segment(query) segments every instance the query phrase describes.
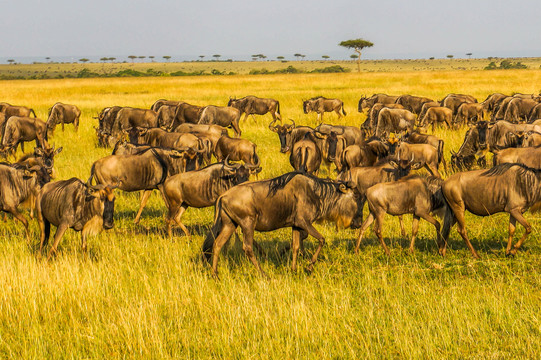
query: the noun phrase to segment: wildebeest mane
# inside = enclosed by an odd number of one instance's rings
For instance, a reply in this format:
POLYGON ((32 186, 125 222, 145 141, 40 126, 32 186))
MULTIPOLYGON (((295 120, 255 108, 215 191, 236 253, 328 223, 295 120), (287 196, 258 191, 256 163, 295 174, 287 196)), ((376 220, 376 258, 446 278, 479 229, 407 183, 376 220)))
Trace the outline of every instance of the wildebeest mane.
POLYGON ((276 178, 270 180, 268 196, 275 195, 277 191, 284 188, 295 176, 300 175, 304 176, 313 180, 315 186, 314 190, 318 195, 319 197, 323 198, 330 194, 334 193, 336 189, 338 184, 334 181, 329 179, 323 179, 310 174, 296 171, 297 172, 293 172, 287 173, 276 178))
POLYGON ((508 171, 508 170, 514 166, 517 166, 521 168, 520 173, 518 173, 522 176, 528 172, 532 172, 535 174, 541 173, 541 169, 537 169, 529 167, 523 164, 517 163, 504 163, 499 165, 498 165, 482 173, 483 176, 496 176, 501 175, 508 171))

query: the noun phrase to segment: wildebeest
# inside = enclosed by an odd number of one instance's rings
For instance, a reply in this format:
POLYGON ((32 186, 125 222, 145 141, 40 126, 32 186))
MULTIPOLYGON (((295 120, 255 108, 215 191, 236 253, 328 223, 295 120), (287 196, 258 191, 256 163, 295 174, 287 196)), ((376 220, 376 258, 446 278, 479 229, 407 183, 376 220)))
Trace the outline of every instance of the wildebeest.
POLYGON ((496 107, 492 113, 491 121, 494 121, 503 120, 508 104, 516 97, 510 96, 503 99, 499 102, 497 107, 496 107))
POLYGON ((372 139, 363 145, 354 144, 346 147, 339 156, 336 163, 338 172, 340 173, 345 172, 355 167, 373 166, 380 160, 390 155, 394 155, 398 142, 398 138, 390 138, 382 142, 380 139, 372 139))
POLYGON ((37 217, 40 228, 40 255, 47 245, 49 240, 51 224, 57 227, 54 237, 54 242, 48 254, 48 260, 55 253, 58 245, 65 231, 70 228, 81 233, 83 253, 87 253, 87 236, 99 233, 102 228, 111 229, 114 224, 114 202, 115 198, 114 191, 115 186, 103 185, 97 185, 93 186, 86 184, 78 178, 71 179, 49 183, 43 186, 36 200, 37 217))
POLYGON ((12 116, 26 117, 30 117, 31 114, 35 118, 37 117, 33 109, 23 106, 16 106, 5 103, 4 102, 0 108, 0 112, 4 113, 7 119, 12 116))
POLYGON ((375 94, 368 98, 364 96, 361 97, 358 103, 358 112, 363 112, 364 109, 370 109, 377 103, 388 105, 395 103, 398 97, 399 96, 393 96, 379 93, 381 94, 375 94))
POLYGON ((49 109, 48 114, 48 118, 46 122, 47 126, 47 129, 50 133, 52 135, 57 124, 61 124, 62 130, 64 132, 64 124, 73 123, 76 133, 78 129, 81 110, 77 106, 58 102, 49 109))
POLYGON ((271 179, 237 185, 218 198, 215 208, 215 221, 203 244, 203 252, 207 260, 212 259, 212 273, 217 276, 218 257, 221 249, 240 225, 243 235, 243 248, 245 253, 261 274, 265 275, 253 252, 254 230, 265 232, 287 227, 292 227, 292 247, 293 253, 292 270, 296 272, 297 257, 301 242, 310 234, 319 241, 319 245, 312 258, 307 270, 311 271, 326 240, 313 226, 313 222, 325 220, 334 222, 338 225, 355 228, 359 226, 362 216, 362 208, 359 202, 360 198, 352 184, 321 179, 307 174, 293 172, 271 179))
POLYGON ((293 146, 289 160, 292 167, 297 171, 305 173, 313 174, 318 172, 322 161, 322 155, 313 132, 307 132, 302 140, 296 142, 293 146))
POLYGON ((291 150, 294 144, 298 141, 304 138, 305 134, 308 132, 312 132, 315 130, 313 128, 306 126, 301 126, 297 127, 294 121, 291 120, 292 124, 274 125, 275 121, 273 120, 269 125, 269 129, 274 132, 278 134, 281 146, 279 150, 283 153, 286 153, 291 150))
POLYGON ((44 167, 51 177, 51 178, 55 178, 54 165, 54 157, 62 151, 64 147, 60 147, 56 149, 53 145, 53 147, 47 147, 43 148, 37 147, 35 148, 33 153, 25 154, 17 160, 17 163, 27 167, 32 167, 37 165, 44 167))
POLYGON ((451 128, 452 124, 452 110, 445 107, 441 107, 430 107, 426 112, 423 118, 421 118, 419 126, 423 127, 431 125, 433 131, 434 131, 435 125, 443 123, 447 124, 448 128, 451 128))
POLYGON ((473 97, 469 95, 459 94, 448 94, 445 98, 440 101, 441 106, 446 107, 452 110, 454 116, 455 115, 456 115, 458 108, 464 103, 477 103, 477 100, 473 97))
POLYGON ((50 176, 45 168, 37 165, 28 168, 25 166, 17 164, 12 165, 6 164, 0 164, 0 211, 11 213, 15 219, 19 220, 24 225, 26 233, 27 239, 29 239, 29 231, 27 219, 18 211, 18 207, 23 203, 34 200, 42 186, 46 183, 50 181, 50 176))
POLYGON ((280 106, 279 101, 271 98, 261 98, 254 96, 247 96, 239 99, 234 98, 230 98, 227 106, 231 106, 237 108, 242 113, 240 114, 244 113, 244 120, 246 120, 249 115, 264 115, 267 113, 271 113, 273 120, 279 119, 281 122, 280 106))
POLYGON ((421 110, 421 111, 418 116, 418 119, 423 119, 425 115, 428 110, 429 109, 433 107, 439 107, 441 106, 440 102, 436 101, 431 101, 433 102, 426 102, 422 105, 421 110))
POLYGON ((160 100, 156 100, 150 109, 156 112, 158 112, 161 107, 165 105, 175 107, 185 102, 181 101, 178 101, 162 99, 158 99, 160 100))
POLYGON ((361 125, 361 129, 368 131, 373 134, 377 125, 378 116, 380 111, 384 108, 397 109, 403 109, 404 107, 400 104, 392 103, 394 104, 389 104, 375 103, 370 109, 368 113, 367 118, 363 124, 361 125))
POLYGON ((240 111, 233 107, 223 107, 210 105, 204 107, 201 111, 199 118, 199 124, 212 124, 219 125, 225 127, 232 127, 234 132, 237 137, 240 137, 242 132, 239 126, 240 115, 240 111))
POLYGON ((7 120, 3 139, 2 140, 2 145, 14 153, 18 145, 21 144, 21 149, 24 153, 24 142, 32 141, 36 140, 36 147, 47 147, 47 132, 46 123, 40 119, 36 118, 12 116, 7 120))
POLYGON ((444 141, 436 136, 432 135, 425 134, 419 133, 417 130, 412 132, 405 132, 402 136, 401 140, 413 144, 428 144, 432 146, 437 149, 438 153, 438 157, 443 164, 445 172, 447 169, 447 164, 444 155, 444 141))
POLYGON ((536 104, 531 110, 529 115, 528 120, 529 123, 533 123, 536 120, 541 119, 541 103, 536 104))
POLYGON ((208 139, 212 146, 210 150, 215 154, 215 148, 218 141, 222 135, 228 134, 227 128, 217 125, 208 125, 194 124, 184 123, 175 128, 174 131, 180 133, 190 133, 202 139, 208 139))
POLYGON ((196 124, 199 122, 201 113, 204 107, 199 106, 190 104, 184 102, 178 105, 174 120, 171 126, 173 129, 182 124, 187 123, 196 124))
POLYGON ((303 101, 303 110, 305 114, 312 112, 316 112, 318 121, 322 121, 324 112, 332 112, 334 111, 337 114, 339 119, 343 116, 346 116, 342 100, 338 99, 328 99, 324 97, 319 96, 303 101))
POLYGON ((487 216, 502 212, 510 213, 508 242, 506 249, 506 255, 511 257, 515 254, 531 231, 531 226, 523 216, 524 212, 531 208, 538 208, 541 198, 541 171, 519 164, 503 164, 488 170, 477 170, 455 174, 445 180, 442 186, 442 190, 450 209, 445 216, 442 233, 444 241, 440 245, 439 250, 441 255, 445 255, 449 233, 454 223, 458 221, 458 232, 464 240, 475 258, 480 258, 471 244, 466 231, 465 214, 466 210, 477 216, 487 216), (525 232, 519 241, 512 248, 512 243, 517 221, 525 228, 525 232))
POLYGON ((524 133, 523 132, 522 147, 534 147, 541 146, 541 133, 534 131, 528 131, 524 133))
POLYGON ((130 155, 113 155, 107 156, 98 160, 93 163, 89 180, 90 185, 93 178, 97 184, 114 185, 120 183, 119 188, 124 191, 129 192, 145 190, 142 195, 140 207, 133 222, 138 223, 141 214, 153 189, 159 189, 167 177, 185 171, 193 170, 195 167, 195 161, 186 157, 186 152, 174 150, 155 148, 144 148, 138 153, 130 155))
POLYGON ((178 109, 178 105, 170 105, 162 104, 156 112, 157 126, 163 129, 167 129, 168 131, 172 130, 175 123, 175 119, 178 109))
POLYGON ((464 137, 464 140, 457 153, 451 150, 451 166, 453 170, 469 170, 473 166, 476 159, 478 156, 477 162, 482 168, 486 163, 484 152, 487 148, 486 139, 487 122, 481 121, 475 126, 470 126, 464 137))
POLYGON ((472 121, 482 121, 484 118, 484 105, 481 103, 469 103, 465 102, 460 105, 456 111, 456 115, 453 121, 457 126, 472 121))
POLYGON ((413 161, 420 163, 422 167, 423 166, 429 171, 431 175, 436 177, 441 178, 441 176, 438 170, 441 160, 439 150, 428 144, 413 144, 402 142, 397 150, 397 155, 404 159, 408 159, 413 158, 413 161))
POLYGON ((232 187, 249 180, 250 170, 246 166, 239 163, 231 164, 227 159, 222 162, 210 165, 200 170, 177 174, 169 177, 165 181, 163 187, 163 195, 168 211, 166 222, 168 235, 172 237, 172 224, 174 222, 182 229, 186 236, 190 236, 189 231, 181 221, 181 217, 188 207, 202 208, 214 205, 219 196, 232 187))
POLYGON ((123 108, 119 106, 114 106, 112 107, 108 107, 101 110, 97 117, 98 121, 98 126, 96 129, 96 133, 98 140, 98 146, 103 147, 108 147, 112 146, 115 142, 119 140, 117 137, 118 133, 118 129, 114 134, 113 129, 117 113, 123 108))
POLYGON ((413 253, 420 217, 434 225, 438 240, 438 244, 442 242, 440 230, 440 224, 431 214, 441 210, 445 211, 447 205, 441 190, 442 179, 435 177, 423 178, 417 175, 410 175, 397 181, 377 184, 369 188, 366 193, 367 200, 370 213, 362 225, 359 234, 355 250, 357 254, 359 249, 364 233, 375 219, 374 231, 380 242, 386 254, 390 256, 390 252, 384 241, 382 233, 384 216, 388 214, 395 216, 400 216, 406 214, 413 214, 412 233, 409 250, 413 253))
POLYGON ((522 147, 518 148, 511 148, 499 150, 494 150, 493 165, 495 166, 506 163, 515 163, 522 164, 530 168, 541 169, 541 147, 533 147, 527 148, 522 147))
POLYGON ((515 98, 508 103, 507 108, 504 115, 504 120, 510 122, 517 123, 521 121, 528 121, 530 118, 530 114, 532 110, 539 102, 535 100, 529 99, 515 98))
POLYGON ((396 103, 400 104, 404 106, 404 109, 408 110, 415 114, 420 114, 423 104, 427 102, 433 102, 434 100, 424 97, 415 96, 409 95, 402 95, 397 98, 396 103))
POLYGON ((415 124, 416 118, 414 114, 410 111, 405 109, 395 109, 383 108, 379 113, 378 117, 376 130, 375 135, 381 138, 386 136, 393 132, 408 131, 412 131, 415 124))
POLYGON ((258 168, 260 163, 259 157, 257 155, 256 151, 257 145, 249 140, 245 139, 232 138, 225 134, 217 142, 215 151, 217 160, 219 162, 227 158, 232 161, 243 161, 250 169, 253 167, 258 168))
POLYGON ((127 107, 122 107, 118 112, 114 121, 112 133, 113 135, 122 130, 125 130, 129 128, 136 127, 156 128, 158 126, 157 119, 157 115, 155 111, 147 109, 143 109, 127 107))
POLYGON ((494 111, 502 100, 508 96, 500 93, 494 93, 487 96, 487 97, 482 103, 485 107, 486 111, 493 113, 494 111))

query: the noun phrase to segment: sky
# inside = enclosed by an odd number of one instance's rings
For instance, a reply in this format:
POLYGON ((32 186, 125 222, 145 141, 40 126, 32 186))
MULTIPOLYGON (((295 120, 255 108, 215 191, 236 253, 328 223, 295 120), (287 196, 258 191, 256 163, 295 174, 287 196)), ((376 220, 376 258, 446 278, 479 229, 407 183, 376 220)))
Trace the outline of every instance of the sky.
POLYGON ((265 54, 270 60, 280 55, 292 60, 295 53, 302 53, 309 59, 321 59, 321 55, 328 55, 333 59, 347 59, 354 52, 337 46, 341 40, 363 38, 374 43, 373 47, 363 51, 362 59, 443 58, 450 54, 457 58, 466 57, 465 53, 473 53, 473 57, 516 57, 541 56, 541 0, 455 0, 451 1, 391 0, 370 1, 358 0, 314 0, 310 1, 280 0, 193 0, 0 0, 4 10, 0 27, 0 59, 46 58, 115 57, 120 60, 128 55, 147 56, 152 55, 159 59, 164 55, 172 56, 174 60, 193 60, 204 54, 206 60, 219 53, 222 59, 249 60, 252 54, 265 54))

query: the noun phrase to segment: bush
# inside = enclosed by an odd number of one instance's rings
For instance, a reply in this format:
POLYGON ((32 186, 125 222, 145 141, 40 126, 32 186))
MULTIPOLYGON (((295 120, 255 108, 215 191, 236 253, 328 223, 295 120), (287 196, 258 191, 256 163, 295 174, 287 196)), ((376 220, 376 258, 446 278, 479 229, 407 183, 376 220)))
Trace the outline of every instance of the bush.
POLYGON ((490 61, 489 65, 484 68, 485 70, 506 69, 527 69, 528 67, 520 62, 518 62, 514 63, 509 60, 505 60, 501 61, 499 66, 498 67, 494 61, 490 61))
POLYGON ((339 65, 332 65, 334 66, 330 66, 323 68, 317 68, 310 72, 314 73, 341 73, 350 72, 351 70, 347 68, 345 68, 339 65))

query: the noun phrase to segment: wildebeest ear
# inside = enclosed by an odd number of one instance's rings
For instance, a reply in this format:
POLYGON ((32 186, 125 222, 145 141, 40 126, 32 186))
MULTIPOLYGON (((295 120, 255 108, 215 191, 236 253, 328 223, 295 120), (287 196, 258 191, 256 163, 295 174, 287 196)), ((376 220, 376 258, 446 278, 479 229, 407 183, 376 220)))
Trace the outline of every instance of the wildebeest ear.
POLYGON ((326 137, 326 136, 318 131, 314 131, 314 135, 319 138, 321 139, 325 139, 326 137))
POLYGON ((340 192, 345 193, 348 191, 348 185, 347 187, 346 183, 340 183, 338 188, 340 192))
POLYGON ((37 146, 34 150, 34 154, 37 156, 43 156, 43 149, 38 147, 37 146))
POLYGON ((397 163, 393 160, 389 160, 389 164, 394 168, 396 169, 400 166, 397 165, 399 164, 397 163))
POLYGON ((422 163, 420 162, 416 162, 412 164, 411 167, 412 170, 417 170, 421 168, 422 167, 422 163))
POLYGON ((63 147, 59 147, 59 148, 55 150, 54 154, 56 155, 60 153, 61 151, 62 153, 63 147))

